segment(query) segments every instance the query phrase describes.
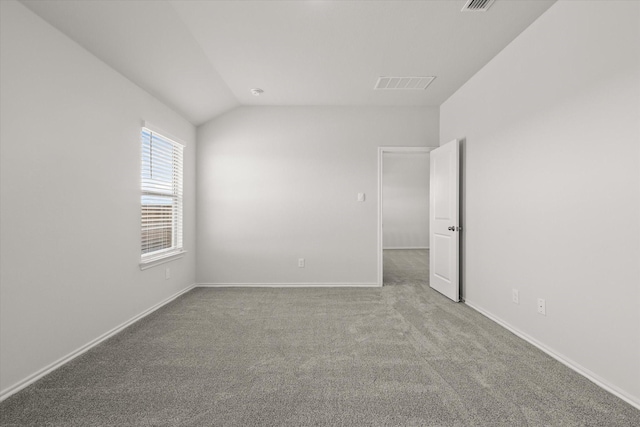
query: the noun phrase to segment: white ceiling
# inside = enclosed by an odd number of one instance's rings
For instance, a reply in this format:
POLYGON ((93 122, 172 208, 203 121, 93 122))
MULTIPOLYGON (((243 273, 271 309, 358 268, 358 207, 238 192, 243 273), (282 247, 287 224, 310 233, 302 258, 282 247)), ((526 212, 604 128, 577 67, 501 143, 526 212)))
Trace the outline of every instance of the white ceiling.
POLYGON ((194 124, 199 125, 239 105, 438 106, 546 10, 556 0, 497 0, 488 12, 460 12, 465 0, 391 1, 232 1, 66 0, 48 1, 22 0, 23 4, 128 78, 173 108, 194 124), (373 91, 378 76, 433 76, 438 76, 425 91, 373 91), (266 92, 260 97, 251 96, 249 89, 260 87, 266 92))

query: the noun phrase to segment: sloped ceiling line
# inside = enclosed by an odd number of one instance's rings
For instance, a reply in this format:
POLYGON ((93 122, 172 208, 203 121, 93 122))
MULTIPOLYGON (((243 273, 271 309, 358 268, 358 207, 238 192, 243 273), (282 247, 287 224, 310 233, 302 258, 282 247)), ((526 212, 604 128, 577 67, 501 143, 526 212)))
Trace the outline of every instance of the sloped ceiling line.
POLYGON ((487 13, 462 13, 463 0, 349 2, 335 1, 159 1, 144 0, 110 1, 60 0, 52 1, 20 0, 24 5, 126 77, 177 111, 196 126, 240 105, 321 106, 439 106, 548 8, 556 0, 495 1, 487 13), (372 90, 378 78, 384 76, 438 76, 425 91, 372 90), (251 96, 250 88, 259 87, 265 91, 261 97, 251 96))

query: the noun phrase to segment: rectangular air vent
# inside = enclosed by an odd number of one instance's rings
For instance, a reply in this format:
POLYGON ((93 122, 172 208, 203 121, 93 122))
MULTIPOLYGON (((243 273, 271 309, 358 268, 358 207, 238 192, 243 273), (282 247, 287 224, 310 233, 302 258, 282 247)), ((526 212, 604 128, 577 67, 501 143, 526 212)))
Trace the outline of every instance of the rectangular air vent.
POLYGON ((435 78, 435 76, 410 76, 408 77, 381 77, 380 76, 373 90, 425 90, 435 78))
POLYGON ((482 12, 487 11, 494 1, 495 0, 467 0, 465 4, 462 9, 463 12, 471 11, 474 12, 482 12))

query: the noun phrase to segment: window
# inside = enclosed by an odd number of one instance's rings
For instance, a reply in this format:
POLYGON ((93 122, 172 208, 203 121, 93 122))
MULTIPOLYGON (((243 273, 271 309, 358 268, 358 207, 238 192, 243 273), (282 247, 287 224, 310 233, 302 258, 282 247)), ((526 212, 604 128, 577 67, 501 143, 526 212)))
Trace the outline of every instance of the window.
POLYGON ((169 257, 183 253, 182 231, 183 191, 183 146, 147 128, 143 128, 141 135, 142 154, 141 171, 141 264, 148 264, 169 257))

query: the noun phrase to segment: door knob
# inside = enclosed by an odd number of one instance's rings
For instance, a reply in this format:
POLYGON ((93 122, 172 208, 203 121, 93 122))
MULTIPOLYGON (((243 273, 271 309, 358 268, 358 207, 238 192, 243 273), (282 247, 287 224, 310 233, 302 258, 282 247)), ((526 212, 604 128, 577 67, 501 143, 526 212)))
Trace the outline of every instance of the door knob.
POLYGON ((455 227, 451 226, 447 228, 449 229, 447 230, 451 231, 455 231, 455 227))

